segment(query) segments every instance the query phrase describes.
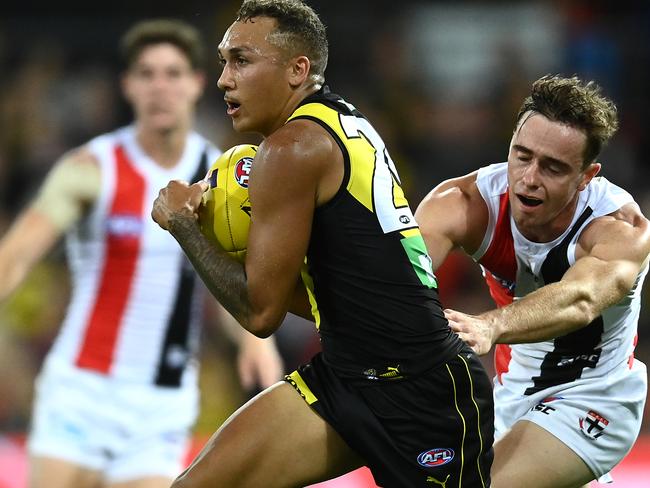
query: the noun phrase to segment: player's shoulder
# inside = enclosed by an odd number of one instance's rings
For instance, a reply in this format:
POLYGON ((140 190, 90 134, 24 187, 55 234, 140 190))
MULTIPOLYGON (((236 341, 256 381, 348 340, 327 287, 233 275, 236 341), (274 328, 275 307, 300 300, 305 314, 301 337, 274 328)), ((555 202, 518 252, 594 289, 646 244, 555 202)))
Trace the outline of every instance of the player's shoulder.
POLYGON ((285 124, 267 137, 260 145, 256 160, 261 159, 271 162, 281 162, 287 166, 298 165, 315 167, 329 162, 334 154, 340 154, 339 146, 329 133, 320 125, 308 119, 297 119, 285 124))
POLYGON ((636 229, 642 233, 650 229, 650 222, 644 214, 636 202, 630 202, 625 204, 613 212, 596 218, 591 223, 587 230, 592 232, 597 236, 605 232, 610 233, 614 235, 624 229, 636 229))
POLYGON ((625 204, 613 212, 596 218, 591 221, 580 235, 579 240, 580 248, 587 253, 599 245, 613 245, 617 248, 624 250, 626 254, 638 256, 641 260, 646 259, 650 251, 650 221, 643 214, 637 203, 631 202, 625 204))
POLYGON ((434 187, 425 197, 420 205, 421 207, 434 206, 448 206, 456 208, 477 203, 481 202, 481 196, 477 186, 478 170, 461 176, 455 177, 445 180, 434 187))
POLYGON ((91 169, 99 167, 99 161, 96 154, 87 143, 86 144, 72 149, 63 154, 59 159, 57 165, 60 167, 64 166, 75 169, 91 169))
POLYGON ((603 232, 617 232, 622 228, 632 227, 644 230, 648 225, 648 220, 630 193, 623 188, 603 177, 596 177, 588 185, 587 202, 594 211, 595 217, 587 228, 593 232, 597 228, 596 234, 603 232))

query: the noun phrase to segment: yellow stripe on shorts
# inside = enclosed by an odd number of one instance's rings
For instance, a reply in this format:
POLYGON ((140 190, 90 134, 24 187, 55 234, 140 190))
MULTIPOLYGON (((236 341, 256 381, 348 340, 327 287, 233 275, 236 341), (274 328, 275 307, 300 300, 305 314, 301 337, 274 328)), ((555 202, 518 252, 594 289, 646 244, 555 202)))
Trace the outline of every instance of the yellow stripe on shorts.
POLYGON ((306 402, 310 405, 318 400, 309 388, 300 375, 297 370, 290 374, 285 376, 285 380, 293 386, 306 402))

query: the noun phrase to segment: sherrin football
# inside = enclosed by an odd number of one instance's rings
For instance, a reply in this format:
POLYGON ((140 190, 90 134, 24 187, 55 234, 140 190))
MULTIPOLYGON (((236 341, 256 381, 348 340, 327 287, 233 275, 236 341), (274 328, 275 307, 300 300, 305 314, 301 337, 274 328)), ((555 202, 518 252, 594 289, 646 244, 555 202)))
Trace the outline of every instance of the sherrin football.
POLYGON ((226 151, 213 163, 206 176, 206 180, 210 187, 203 195, 202 203, 198 211, 201 232, 212 242, 218 243, 222 248, 242 263, 245 259, 250 222, 251 208, 248 193, 248 182, 250 172, 257 149, 256 145, 245 144, 235 146, 226 151))

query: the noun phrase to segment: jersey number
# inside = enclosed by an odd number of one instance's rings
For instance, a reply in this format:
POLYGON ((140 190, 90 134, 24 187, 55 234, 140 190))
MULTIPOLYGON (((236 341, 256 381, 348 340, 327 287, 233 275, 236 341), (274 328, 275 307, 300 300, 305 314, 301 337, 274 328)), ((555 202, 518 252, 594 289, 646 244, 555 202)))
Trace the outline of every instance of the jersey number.
MULTIPOLYGON (((402 189, 395 165, 387 150, 383 141, 377 132, 365 118, 352 115, 340 115, 341 125, 348 138, 362 138, 372 147, 375 157, 372 184, 373 204, 375 213, 384 233, 388 233, 418 228, 402 189)), ((427 253, 422 237, 418 231, 417 235, 402 238, 402 243, 413 267, 421 282, 429 288, 436 288, 437 284, 432 268, 431 260, 427 253)), ((356 109, 348 104, 352 111, 356 109)))

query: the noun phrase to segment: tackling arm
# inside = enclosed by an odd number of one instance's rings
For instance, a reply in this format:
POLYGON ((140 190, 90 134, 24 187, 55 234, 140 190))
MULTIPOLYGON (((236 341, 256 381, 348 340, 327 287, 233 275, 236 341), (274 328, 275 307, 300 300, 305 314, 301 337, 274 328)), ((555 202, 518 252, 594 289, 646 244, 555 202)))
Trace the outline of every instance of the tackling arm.
MULTIPOLYGON (((642 266, 646 265, 650 249, 650 227, 647 221, 640 213, 636 204, 631 204, 616 214, 600 218, 585 230, 579 241, 577 262, 565 273, 561 281, 547 285, 504 308, 491 311, 474 318, 484 322, 493 335, 491 343, 526 343, 543 341, 564 335, 587 325, 602 313, 604 309, 617 303, 631 290, 642 266)), ((466 330, 462 328, 470 315, 463 318, 456 312, 448 312, 452 327, 463 335, 466 330)))

